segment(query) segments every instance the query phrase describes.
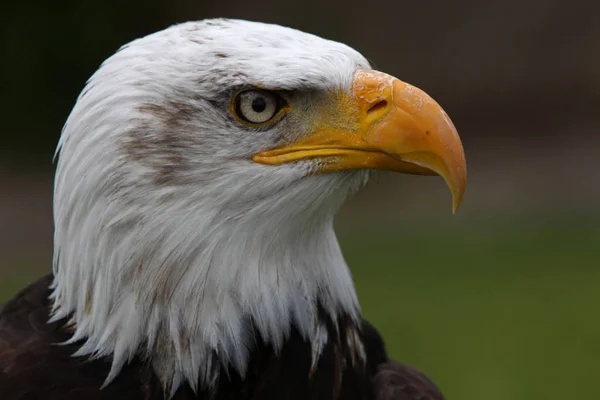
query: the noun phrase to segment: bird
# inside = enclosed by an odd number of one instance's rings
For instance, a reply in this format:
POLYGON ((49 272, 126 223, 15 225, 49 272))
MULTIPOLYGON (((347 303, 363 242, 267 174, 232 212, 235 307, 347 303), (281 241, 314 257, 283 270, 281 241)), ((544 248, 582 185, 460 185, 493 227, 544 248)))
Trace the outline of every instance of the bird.
POLYGON ((374 68, 364 56, 347 45, 283 26, 235 19, 208 19, 177 24, 126 44, 102 63, 85 85, 65 123, 58 144, 53 200, 54 242, 52 272, 26 287, 0 309, 0 397, 4 400, 29 399, 307 399, 440 400, 445 397, 422 371, 389 359, 381 333, 362 316, 352 277, 333 229, 333 219, 340 207, 373 177, 385 171, 442 177, 451 192, 454 211, 459 206, 466 186, 466 158, 457 130, 441 106, 422 90, 374 68))

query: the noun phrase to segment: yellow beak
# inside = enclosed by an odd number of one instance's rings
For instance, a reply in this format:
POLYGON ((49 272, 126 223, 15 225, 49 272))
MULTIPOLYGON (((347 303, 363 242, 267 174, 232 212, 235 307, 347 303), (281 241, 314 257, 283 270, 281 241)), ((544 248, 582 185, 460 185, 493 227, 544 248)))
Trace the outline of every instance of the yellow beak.
POLYGON ((347 124, 320 122, 314 132, 291 145, 259 153, 253 156, 254 162, 273 165, 305 159, 319 159, 319 173, 355 169, 376 169, 423 175, 441 175, 452 192, 454 212, 459 207, 466 185, 466 164, 464 152, 459 136, 451 120, 440 106, 423 91, 386 74, 370 70, 358 70, 354 77, 352 94, 348 97, 340 97, 338 107, 332 113, 343 114, 330 117, 336 121, 344 120, 347 124))

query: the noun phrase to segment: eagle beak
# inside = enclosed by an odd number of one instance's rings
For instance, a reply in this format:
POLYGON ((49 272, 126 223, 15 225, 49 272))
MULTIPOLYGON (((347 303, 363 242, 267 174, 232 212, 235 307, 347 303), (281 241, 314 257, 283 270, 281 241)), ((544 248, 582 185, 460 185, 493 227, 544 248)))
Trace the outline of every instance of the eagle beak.
POLYGON ((358 70, 354 77, 352 95, 337 100, 338 106, 333 108, 327 119, 332 121, 319 121, 312 132, 292 145, 258 153, 252 158, 255 162, 274 165, 305 159, 320 159, 318 172, 327 172, 356 169, 375 169, 425 175, 440 175, 449 187, 453 198, 453 212, 459 207, 466 185, 466 161, 460 138, 451 120, 440 106, 423 91, 386 74, 370 70, 358 70))

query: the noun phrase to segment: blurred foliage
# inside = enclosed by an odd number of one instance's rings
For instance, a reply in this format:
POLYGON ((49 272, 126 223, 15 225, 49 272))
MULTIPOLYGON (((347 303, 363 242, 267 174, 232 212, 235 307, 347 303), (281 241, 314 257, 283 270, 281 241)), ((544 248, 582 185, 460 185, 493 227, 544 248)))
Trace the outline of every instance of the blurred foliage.
POLYGON ((574 398, 600 398, 600 389, 597 384, 597 361, 600 356, 600 325, 593 316, 600 300, 597 244, 600 239, 596 221, 546 221, 520 229, 513 225, 482 227, 462 232, 429 230, 407 232, 403 235, 383 235, 367 240, 347 238, 345 250, 354 274, 365 315, 382 331, 392 357, 423 368, 440 386, 449 400, 556 400, 574 398))

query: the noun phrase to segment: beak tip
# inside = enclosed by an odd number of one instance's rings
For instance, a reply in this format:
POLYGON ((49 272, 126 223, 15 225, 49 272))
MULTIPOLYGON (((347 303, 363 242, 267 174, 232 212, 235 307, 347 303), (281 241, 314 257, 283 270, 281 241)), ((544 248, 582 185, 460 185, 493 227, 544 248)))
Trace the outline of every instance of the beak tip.
POLYGON ((464 176, 459 180, 445 179, 448 187, 450 190, 452 197, 452 210, 454 216, 456 214, 462 202, 463 197, 466 187, 466 176, 464 176))
POLYGON ((453 214, 454 216, 457 212, 462 202, 463 196, 465 189, 466 185, 462 185, 462 187, 457 191, 451 189, 453 202, 452 209, 453 214))
POLYGON ((454 201, 453 204, 452 211, 453 215, 456 215, 458 209, 460 205, 460 201, 454 201))

